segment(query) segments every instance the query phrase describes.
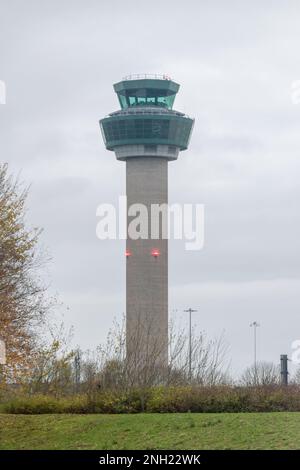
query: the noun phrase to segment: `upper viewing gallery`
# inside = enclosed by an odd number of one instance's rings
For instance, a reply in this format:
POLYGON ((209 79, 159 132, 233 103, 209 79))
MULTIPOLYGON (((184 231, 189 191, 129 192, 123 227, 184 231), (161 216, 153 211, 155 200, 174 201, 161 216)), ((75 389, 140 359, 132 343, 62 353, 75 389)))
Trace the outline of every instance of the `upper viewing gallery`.
MULTIPOLYGON (((170 79, 163 76, 159 78, 136 78, 140 76, 128 76, 122 81, 114 85, 114 89, 118 96, 121 108, 124 109, 133 106, 147 106, 147 105, 163 107, 168 109, 172 109, 176 94, 179 89, 179 85, 170 79)), ((147 75, 144 77, 152 77, 147 75)))

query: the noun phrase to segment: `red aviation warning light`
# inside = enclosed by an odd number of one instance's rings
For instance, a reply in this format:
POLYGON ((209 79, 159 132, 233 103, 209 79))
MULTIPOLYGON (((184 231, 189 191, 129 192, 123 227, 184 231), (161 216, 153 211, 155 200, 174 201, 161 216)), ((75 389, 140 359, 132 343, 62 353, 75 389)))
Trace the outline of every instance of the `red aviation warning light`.
POLYGON ((126 249, 125 254, 126 258, 130 257, 131 255, 132 257, 132 254, 130 250, 126 249))
POLYGON ((154 258, 156 258, 160 256, 160 251, 157 249, 152 249, 151 254, 154 258))

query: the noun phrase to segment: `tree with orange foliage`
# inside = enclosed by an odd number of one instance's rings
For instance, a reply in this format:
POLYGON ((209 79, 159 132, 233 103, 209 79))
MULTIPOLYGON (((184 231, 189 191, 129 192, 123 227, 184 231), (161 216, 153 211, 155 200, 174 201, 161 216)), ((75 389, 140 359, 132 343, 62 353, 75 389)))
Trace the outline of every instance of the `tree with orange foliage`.
POLYGON ((41 323, 49 306, 45 296, 45 288, 39 277, 39 270, 44 261, 38 250, 38 241, 41 230, 36 228, 30 229, 26 227, 24 218, 26 209, 25 205, 28 191, 23 189, 19 182, 14 180, 8 173, 7 164, 0 164, 0 336, 5 343, 6 353, 6 364, 2 366, 2 380, 16 381, 18 376, 26 371, 34 357, 37 338, 37 330, 41 323))

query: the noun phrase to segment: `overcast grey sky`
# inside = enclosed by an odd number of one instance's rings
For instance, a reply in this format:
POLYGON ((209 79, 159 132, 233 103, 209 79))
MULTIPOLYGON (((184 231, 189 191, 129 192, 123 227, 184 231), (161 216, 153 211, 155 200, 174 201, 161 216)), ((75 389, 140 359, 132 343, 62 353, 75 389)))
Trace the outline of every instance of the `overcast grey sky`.
POLYGON ((194 317, 198 327, 214 337, 223 330, 230 345, 233 371, 238 371, 251 363, 253 356, 252 338, 249 323, 256 319, 259 323, 258 358, 278 362, 280 353, 291 353, 291 341, 300 338, 300 214, 300 161, 300 106, 291 102, 291 83, 300 79, 300 30, 299 25, 300 5, 298 1, 188 1, 52 0, 0 0, 0 77, 7 85, 7 105, 0 105, 0 159, 10 163, 10 169, 27 183, 32 183, 28 217, 29 223, 44 227, 43 242, 54 258, 49 268, 52 292, 57 292, 67 308, 63 308, 66 323, 75 326, 74 342, 85 348, 92 348, 105 338, 114 316, 120 316, 125 309, 125 274, 124 241, 99 241, 96 237, 96 207, 102 202, 116 202, 119 195, 125 193, 125 165, 115 160, 114 153, 105 151, 97 120, 119 107, 111 85, 128 73, 165 72, 182 85, 174 107, 194 117, 196 121, 189 151, 181 153, 178 161, 169 165, 169 202, 204 203, 206 208, 205 248, 198 252, 185 251, 183 242, 170 243, 169 277, 171 314, 182 317, 182 310, 191 306, 199 311, 194 317))

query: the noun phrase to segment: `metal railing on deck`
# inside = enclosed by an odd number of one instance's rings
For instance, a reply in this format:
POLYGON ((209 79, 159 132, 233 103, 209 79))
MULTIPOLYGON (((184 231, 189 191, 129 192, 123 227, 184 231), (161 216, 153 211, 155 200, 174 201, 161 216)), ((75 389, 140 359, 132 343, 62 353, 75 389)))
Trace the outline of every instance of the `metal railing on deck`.
POLYGON ((148 79, 152 79, 167 80, 171 81, 171 77, 166 74, 152 74, 146 73, 144 74, 131 74, 124 77, 123 78, 122 80, 129 80, 148 79))

